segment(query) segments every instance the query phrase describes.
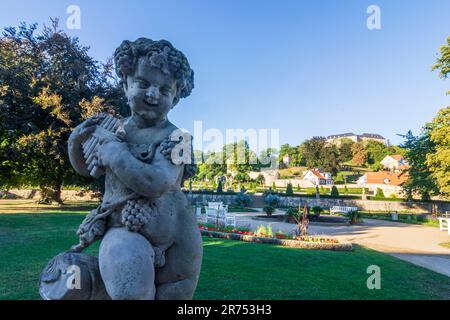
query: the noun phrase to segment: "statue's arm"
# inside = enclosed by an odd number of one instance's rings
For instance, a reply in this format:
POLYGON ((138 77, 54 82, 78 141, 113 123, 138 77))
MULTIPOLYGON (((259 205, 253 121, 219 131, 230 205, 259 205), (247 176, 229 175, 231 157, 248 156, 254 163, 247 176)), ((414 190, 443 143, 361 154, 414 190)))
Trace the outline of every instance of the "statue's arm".
POLYGON ((107 165, 123 184, 138 194, 145 196, 153 195, 158 196, 169 190, 173 190, 180 182, 180 175, 183 173, 184 165, 174 165, 169 161, 157 150, 151 164, 145 163, 135 158, 129 151, 125 143, 114 143, 115 152, 109 152, 107 165))
POLYGON ((73 167, 79 174, 87 177, 91 177, 84 156, 82 146, 82 141, 85 141, 95 130, 97 125, 101 119, 100 117, 92 117, 82 123, 73 130, 68 140, 68 153, 70 162, 73 167))
POLYGON ((73 140, 69 139, 68 144, 68 153, 70 162, 72 166, 75 170, 78 173, 83 176, 90 177, 90 174, 86 164, 85 161, 84 157, 81 143, 79 143, 73 140))

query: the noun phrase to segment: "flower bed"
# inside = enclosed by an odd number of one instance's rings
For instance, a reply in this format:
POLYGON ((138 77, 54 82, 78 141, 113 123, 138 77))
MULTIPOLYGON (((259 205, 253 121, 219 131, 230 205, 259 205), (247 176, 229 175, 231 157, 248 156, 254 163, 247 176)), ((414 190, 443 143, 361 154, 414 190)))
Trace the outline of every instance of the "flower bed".
POLYGON ((198 225, 202 235, 211 237, 228 239, 241 241, 272 244, 297 248, 325 250, 348 251, 352 251, 352 244, 348 242, 339 242, 335 239, 315 237, 295 237, 279 232, 273 233, 272 235, 259 233, 260 232, 253 232, 245 228, 227 228, 198 225))

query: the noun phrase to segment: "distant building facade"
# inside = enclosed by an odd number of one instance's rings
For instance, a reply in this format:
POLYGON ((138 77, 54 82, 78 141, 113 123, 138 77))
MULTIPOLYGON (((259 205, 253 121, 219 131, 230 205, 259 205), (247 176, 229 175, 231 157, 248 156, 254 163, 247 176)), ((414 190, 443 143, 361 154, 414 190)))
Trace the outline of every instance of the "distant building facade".
POLYGON ((401 155, 396 154, 398 155, 387 155, 380 163, 387 169, 393 171, 403 171, 409 169, 409 165, 406 159, 401 155))
POLYGON ((347 139, 351 140, 356 143, 362 141, 360 142, 373 141, 377 141, 381 143, 386 144, 387 140, 382 136, 378 134, 364 133, 360 135, 359 135, 352 133, 345 133, 343 134, 331 135, 327 137, 327 142, 330 143, 339 145, 342 141, 342 140, 347 139))
POLYGON ((289 166, 291 162, 291 158, 287 153, 284 157, 283 155, 282 161, 284 165, 285 164, 287 166, 289 166))

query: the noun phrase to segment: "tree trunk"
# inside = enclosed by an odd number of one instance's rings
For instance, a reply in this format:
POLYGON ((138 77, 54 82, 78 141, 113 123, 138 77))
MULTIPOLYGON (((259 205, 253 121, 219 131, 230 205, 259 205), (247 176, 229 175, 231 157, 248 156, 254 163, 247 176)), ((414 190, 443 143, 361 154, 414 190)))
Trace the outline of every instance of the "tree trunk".
POLYGON ((63 204, 63 202, 61 198, 61 191, 62 183, 58 181, 50 185, 45 184, 41 184, 40 187, 41 193, 41 197, 39 201, 39 203, 46 204, 51 204, 55 202, 61 205, 63 204))

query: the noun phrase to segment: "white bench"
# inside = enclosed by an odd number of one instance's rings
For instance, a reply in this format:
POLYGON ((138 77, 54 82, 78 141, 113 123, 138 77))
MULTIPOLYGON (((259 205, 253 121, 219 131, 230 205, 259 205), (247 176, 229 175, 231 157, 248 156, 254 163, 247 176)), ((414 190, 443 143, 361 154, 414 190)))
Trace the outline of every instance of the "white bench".
POLYGON ((440 217, 438 218, 439 222, 439 225, 440 231, 444 231, 447 230, 450 236, 450 233, 449 224, 450 218, 440 217))
POLYGON ((224 202, 208 202, 208 208, 212 208, 219 209, 224 206, 223 203, 224 202))
POLYGON ((225 226, 231 226, 236 227, 236 221, 235 216, 229 216, 227 215, 228 211, 228 206, 222 206, 224 207, 218 209, 214 208, 207 207, 206 210, 206 222, 208 223, 220 225, 225 226))
POLYGON ((330 215, 333 215, 335 213, 346 213, 356 211, 358 211, 358 208, 356 207, 352 207, 338 206, 334 206, 330 208, 330 215))

